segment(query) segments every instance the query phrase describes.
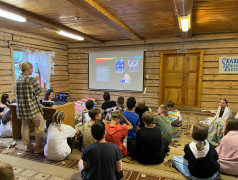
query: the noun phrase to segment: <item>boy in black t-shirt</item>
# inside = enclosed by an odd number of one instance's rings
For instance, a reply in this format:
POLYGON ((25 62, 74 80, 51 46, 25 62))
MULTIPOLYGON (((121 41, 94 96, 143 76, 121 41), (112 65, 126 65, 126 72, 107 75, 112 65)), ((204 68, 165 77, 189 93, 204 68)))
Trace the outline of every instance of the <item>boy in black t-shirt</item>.
POLYGON ((102 109, 105 110, 112 107, 116 106, 116 102, 115 101, 111 101, 110 99, 110 95, 109 92, 104 92, 103 98, 105 102, 102 104, 102 109))
POLYGON ((169 152, 168 143, 166 139, 162 139, 161 132, 159 128, 154 128, 153 126, 154 116, 152 112, 148 111, 146 111, 142 116, 143 121, 145 125, 145 127, 143 127, 137 131, 136 135, 136 139, 135 156, 137 160, 143 164, 158 164, 162 162, 163 162, 166 153, 169 152))
POLYGON ((102 119, 103 121, 106 117, 106 113, 107 115, 106 109, 111 108, 117 106, 115 101, 111 101, 110 99, 110 95, 109 92, 104 92, 103 98, 105 102, 103 103, 101 109, 105 111, 104 112, 102 115, 102 119))
POLYGON ((122 155, 120 150, 117 145, 105 141, 105 126, 103 122, 101 121, 97 121, 92 125, 91 130, 93 137, 98 141, 86 147, 83 152, 81 158, 83 158, 79 161, 78 166, 83 180, 95 180, 93 179, 101 180, 108 179, 113 180, 117 180, 122 178, 123 177, 122 170, 122 160, 121 162, 122 155))

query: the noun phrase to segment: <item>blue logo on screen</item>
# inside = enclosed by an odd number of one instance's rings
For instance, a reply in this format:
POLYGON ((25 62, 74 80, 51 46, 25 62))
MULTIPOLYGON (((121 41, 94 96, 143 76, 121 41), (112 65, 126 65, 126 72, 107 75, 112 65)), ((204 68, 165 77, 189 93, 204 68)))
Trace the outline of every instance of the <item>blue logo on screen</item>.
POLYGON ((117 59, 115 65, 116 72, 117 71, 124 71, 124 59, 117 59))

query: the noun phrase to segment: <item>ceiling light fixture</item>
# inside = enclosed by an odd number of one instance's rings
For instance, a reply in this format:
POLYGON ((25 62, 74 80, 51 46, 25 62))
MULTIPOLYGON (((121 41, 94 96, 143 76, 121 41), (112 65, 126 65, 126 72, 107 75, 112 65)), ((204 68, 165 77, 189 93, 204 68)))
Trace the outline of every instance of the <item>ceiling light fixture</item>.
POLYGON ((85 39, 81 36, 75 35, 61 30, 56 32, 59 34, 73 39, 79 40, 83 40, 85 39))
POLYGON ((180 16, 178 17, 179 21, 179 25, 180 29, 182 29, 183 32, 187 32, 191 27, 191 15, 189 14, 190 15, 180 16))
POLYGON ((5 18, 20 22, 26 22, 26 18, 22 16, 18 15, 14 13, 12 13, 2 9, 0 9, 0 16, 5 18))

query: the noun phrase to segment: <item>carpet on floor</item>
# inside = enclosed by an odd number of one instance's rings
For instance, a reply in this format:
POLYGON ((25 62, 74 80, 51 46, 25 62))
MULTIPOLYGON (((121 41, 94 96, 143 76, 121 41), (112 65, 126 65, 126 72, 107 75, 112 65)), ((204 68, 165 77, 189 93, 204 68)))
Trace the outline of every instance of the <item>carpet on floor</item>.
MULTIPOLYGON (((6 146, 0 146, 0 153, 7 155, 25 159, 33 161, 32 164, 35 161, 52 165, 55 165, 60 167, 69 168, 77 170, 78 168, 78 160, 71 159, 69 158, 65 160, 61 161, 58 162, 49 160, 42 154, 35 154, 32 152, 26 152, 23 150, 16 147, 15 148, 7 149, 6 146)), ((49 174, 42 173, 28 169, 20 167, 14 167, 14 172, 18 180, 19 179, 52 179, 57 178, 49 174)), ((141 180, 149 180, 147 179, 154 180, 173 180, 170 178, 160 176, 156 176, 151 174, 142 173, 137 171, 127 169, 123 169, 123 173, 124 175, 123 179, 128 180, 132 180, 136 179, 141 180)))
MULTIPOLYGON (((63 180, 63 178, 56 176, 51 175, 47 173, 43 173, 39 172, 38 171, 20 167, 15 166, 13 168, 15 176, 15 179, 20 180, 58 180, 63 180)), ((127 170, 123 170, 123 174, 124 174, 123 180, 176 180, 174 179, 164 177, 160 177, 151 175, 145 174, 135 171, 127 170)))
POLYGON ((13 169, 15 177, 16 180, 63 180, 65 179, 58 176, 55 176, 47 173, 43 173, 35 170, 24 168, 16 166, 13 166, 13 169))

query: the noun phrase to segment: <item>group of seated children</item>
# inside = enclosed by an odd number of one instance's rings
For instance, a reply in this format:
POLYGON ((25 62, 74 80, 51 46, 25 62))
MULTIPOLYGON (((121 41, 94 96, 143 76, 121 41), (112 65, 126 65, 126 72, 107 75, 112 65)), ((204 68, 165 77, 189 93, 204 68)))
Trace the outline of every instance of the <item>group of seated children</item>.
MULTIPOLYGON (((174 109, 174 102, 168 101, 161 105, 155 114, 147 107, 144 100, 140 99, 135 111, 136 101, 135 97, 129 97, 126 102, 126 109, 124 106, 124 98, 120 96, 116 102, 110 100, 110 94, 106 91, 103 96, 105 101, 102 105, 102 109, 95 108, 92 99, 86 102, 87 111, 77 119, 82 122, 82 126, 78 126, 77 130, 68 125, 62 124, 66 115, 60 110, 54 114, 52 122, 48 129, 47 142, 44 148, 44 153, 47 158, 51 160, 60 161, 66 159, 72 151, 72 138, 76 136, 82 136, 84 150, 82 154, 82 159, 79 163, 79 169, 84 180, 102 177, 108 177, 108 179, 120 179, 122 176, 122 165, 121 158, 127 156, 127 153, 143 164, 157 164, 163 162, 165 156, 169 149, 168 147, 173 138, 180 135, 182 124, 182 119, 179 111, 174 109)), ((218 171, 233 175, 238 175, 238 120, 231 118, 231 112, 228 106, 228 101, 225 99, 220 99, 218 111, 215 116, 192 126, 190 134, 194 141, 184 146, 184 157, 178 156, 172 158, 173 166, 189 179, 213 179, 218 175, 218 171), (217 146, 216 150, 214 146, 217 146), (222 139, 223 134, 225 135, 222 139)))
POLYGON ((173 166, 179 170, 183 175, 189 179, 215 179, 217 176, 219 171, 229 175, 238 175, 238 119, 231 118, 226 120, 226 125, 224 133, 225 136, 222 139, 219 146, 215 149, 214 147, 207 139, 209 132, 209 127, 203 123, 199 123, 192 126, 190 133, 194 141, 184 146, 184 157, 180 156, 176 156, 172 158, 173 166))
MULTIPOLYGON (((209 126, 205 125, 204 122, 193 125, 191 129, 191 135, 194 141, 186 145, 184 149, 185 157, 173 157, 173 165, 185 175, 188 179, 197 179, 202 178, 209 179, 213 179, 218 175, 218 171, 231 175, 238 175, 238 120, 233 118, 230 110, 228 107, 228 99, 221 99, 219 103, 219 107, 215 117, 205 120, 209 126), (218 146, 215 150, 214 146, 218 146)), ((171 142, 171 137, 177 137, 181 131, 182 121, 181 116, 179 111, 174 109, 174 104, 172 101, 168 101, 159 107, 155 117, 148 111, 142 112, 142 122, 146 125, 140 129, 138 127, 138 119, 135 114, 126 115, 128 112, 133 113, 134 105, 130 106, 135 99, 131 97, 128 99, 126 104, 128 109, 123 113, 124 117, 132 124, 133 129, 128 131, 127 150, 131 150, 131 154, 133 154, 138 161, 144 164, 154 164, 162 162, 164 157, 165 153, 169 151, 167 142, 171 142), (151 127, 158 127, 159 131, 151 127), (157 149, 156 153, 152 151, 157 149), (131 116, 135 117, 130 120, 131 116), (133 144, 135 148, 133 149, 133 144)), ((123 120, 121 120, 121 121, 123 125, 123 120)))
POLYGON ((184 146, 184 157, 178 156, 172 158, 173 166, 179 170, 183 175, 189 179, 215 179, 217 176, 219 171, 229 175, 238 175, 238 119, 233 118, 230 110, 228 107, 228 99, 220 99, 218 109, 215 116, 207 119, 206 120, 192 126, 190 133, 194 141, 184 146))

